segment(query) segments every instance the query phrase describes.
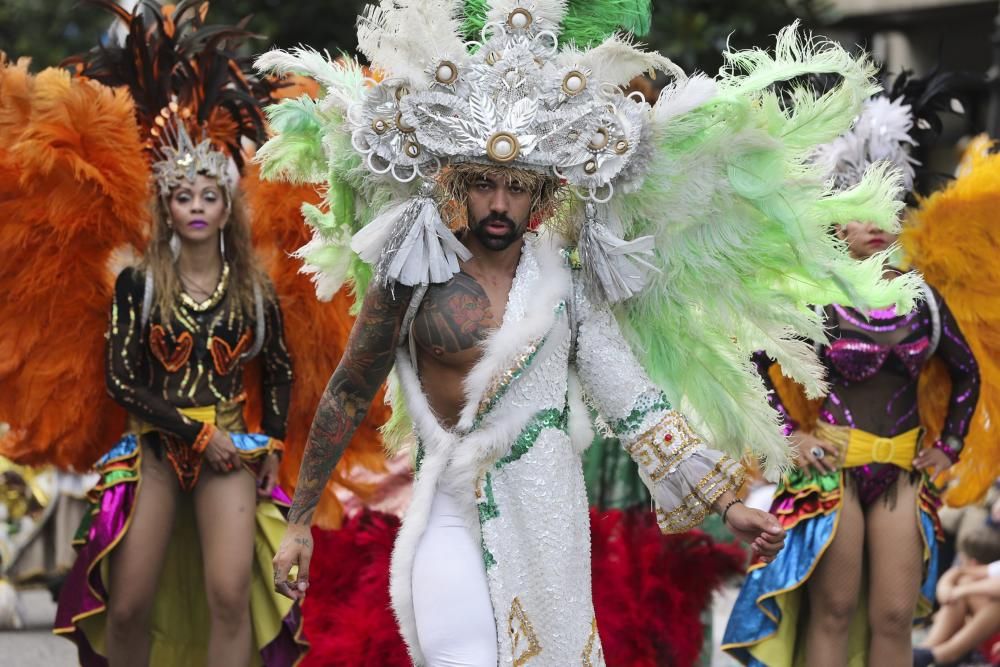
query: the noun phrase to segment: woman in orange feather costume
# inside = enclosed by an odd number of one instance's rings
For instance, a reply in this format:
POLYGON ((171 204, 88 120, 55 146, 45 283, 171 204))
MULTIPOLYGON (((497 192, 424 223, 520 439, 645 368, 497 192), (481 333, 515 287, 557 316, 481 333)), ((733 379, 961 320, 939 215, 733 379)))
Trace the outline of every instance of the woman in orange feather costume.
POLYGON ((291 665, 305 652, 300 611, 271 591, 269 554, 284 522, 278 506, 288 499, 274 486, 292 373, 274 287, 255 265, 248 222, 231 179, 232 163, 243 164, 242 137, 260 141, 264 123, 259 107, 268 90, 247 78, 227 47, 247 35, 244 30, 204 26, 206 3, 184 3, 175 11, 142 4, 132 15, 107 2, 96 2, 126 21, 129 35, 124 48, 104 47, 78 61, 80 78, 58 69, 30 76, 25 63, 0 66, 0 169, 5 175, 0 207, 7 220, 0 235, 6 258, 0 281, 14 297, 3 304, 1 383, 0 419, 13 427, 3 442, 3 454, 18 461, 87 469, 121 433, 127 414, 106 396, 103 384, 128 413, 128 432, 96 464, 102 478, 93 493, 94 506, 79 530, 77 562, 63 590, 55 629, 77 641, 83 665, 186 663, 291 665), (262 362, 261 433, 248 433, 242 412, 243 367, 255 355, 262 362), (141 267, 122 271, 112 291, 113 263, 121 264, 121 248, 147 247, 141 267), (114 293, 105 368, 101 356, 109 296, 114 293), (152 241, 146 242, 151 201, 152 241))

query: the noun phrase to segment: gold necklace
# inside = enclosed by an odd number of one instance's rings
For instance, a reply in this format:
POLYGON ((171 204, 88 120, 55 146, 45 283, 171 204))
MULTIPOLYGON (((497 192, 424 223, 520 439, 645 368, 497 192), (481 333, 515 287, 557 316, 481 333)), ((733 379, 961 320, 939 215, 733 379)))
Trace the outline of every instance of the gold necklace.
POLYGON ((181 293, 181 302, 188 308, 196 312, 202 312, 210 309, 216 306, 222 299, 228 285, 228 280, 230 271, 228 263, 224 262, 218 283, 215 288, 207 298, 199 302, 183 291, 181 293))

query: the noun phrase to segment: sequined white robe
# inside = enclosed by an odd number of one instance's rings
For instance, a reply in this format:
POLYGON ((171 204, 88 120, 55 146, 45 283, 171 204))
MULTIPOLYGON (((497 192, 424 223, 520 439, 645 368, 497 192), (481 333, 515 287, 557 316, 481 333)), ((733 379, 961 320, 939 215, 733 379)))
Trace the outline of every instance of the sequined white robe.
POLYGON ((651 382, 631 354, 609 309, 592 303, 555 240, 529 235, 513 282, 502 324, 486 343, 483 355, 465 381, 466 404, 457 427, 446 431, 431 413, 405 344, 398 350, 396 367, 406 405, 413 418, 418 444, 418 462, 413 497, 394 549, 391 578, 392 603, 415 665, 422 665, 412 605, 411 578, 413 560, 438 485, 467 503, 469 527, 481 535, 483 556, 496 623, 500 666, 555 667, 605 665, 591 598, 589 515, 580 455, 591 440, 587 434, 571 439, 572 424, 588 418, 579 390, 615 432, 638 465, 657 505, 657 516, 664 531, 675 532, 697 526, 718 496, 742 483, 742 467, 719 453, 708 449, 651 382))

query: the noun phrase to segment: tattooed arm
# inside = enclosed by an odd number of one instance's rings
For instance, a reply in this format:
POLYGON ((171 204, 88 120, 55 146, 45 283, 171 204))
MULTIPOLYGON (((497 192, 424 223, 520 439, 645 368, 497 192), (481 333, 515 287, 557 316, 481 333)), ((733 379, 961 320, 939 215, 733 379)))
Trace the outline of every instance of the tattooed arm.
POLYGON ((392 366, 400 332, 401 323, 412 293, 411 289, 397 286, 392 291, 373 283, 368 290, 363 306, 350 335, 345 353, 333 374, 317 408, 299 472, 297 487, 288 517, 289 525, 274 562, 276 591, 294 599, 301 598, 308 584, 308 568, 312 550, 310 523, 328 479, 366 413, 375 394, 386 378, 392 366), (298 565, 299 573, 294 587, 290 586, 288 575, 293 565, 298 565))

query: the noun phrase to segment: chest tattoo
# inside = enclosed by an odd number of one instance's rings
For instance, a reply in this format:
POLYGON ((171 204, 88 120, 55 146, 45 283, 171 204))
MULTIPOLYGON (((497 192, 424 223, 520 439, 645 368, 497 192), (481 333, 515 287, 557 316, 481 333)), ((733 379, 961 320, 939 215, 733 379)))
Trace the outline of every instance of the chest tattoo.
POLYGON ((483 288, 469 275, 461 272, 445 285, 433 287, 428 293, 420 312, 414 322, 414 335, 421 346, 437 355, 462 352, 471 349, 486 337, 498 324, 492 310, 490 300, 483 288))

